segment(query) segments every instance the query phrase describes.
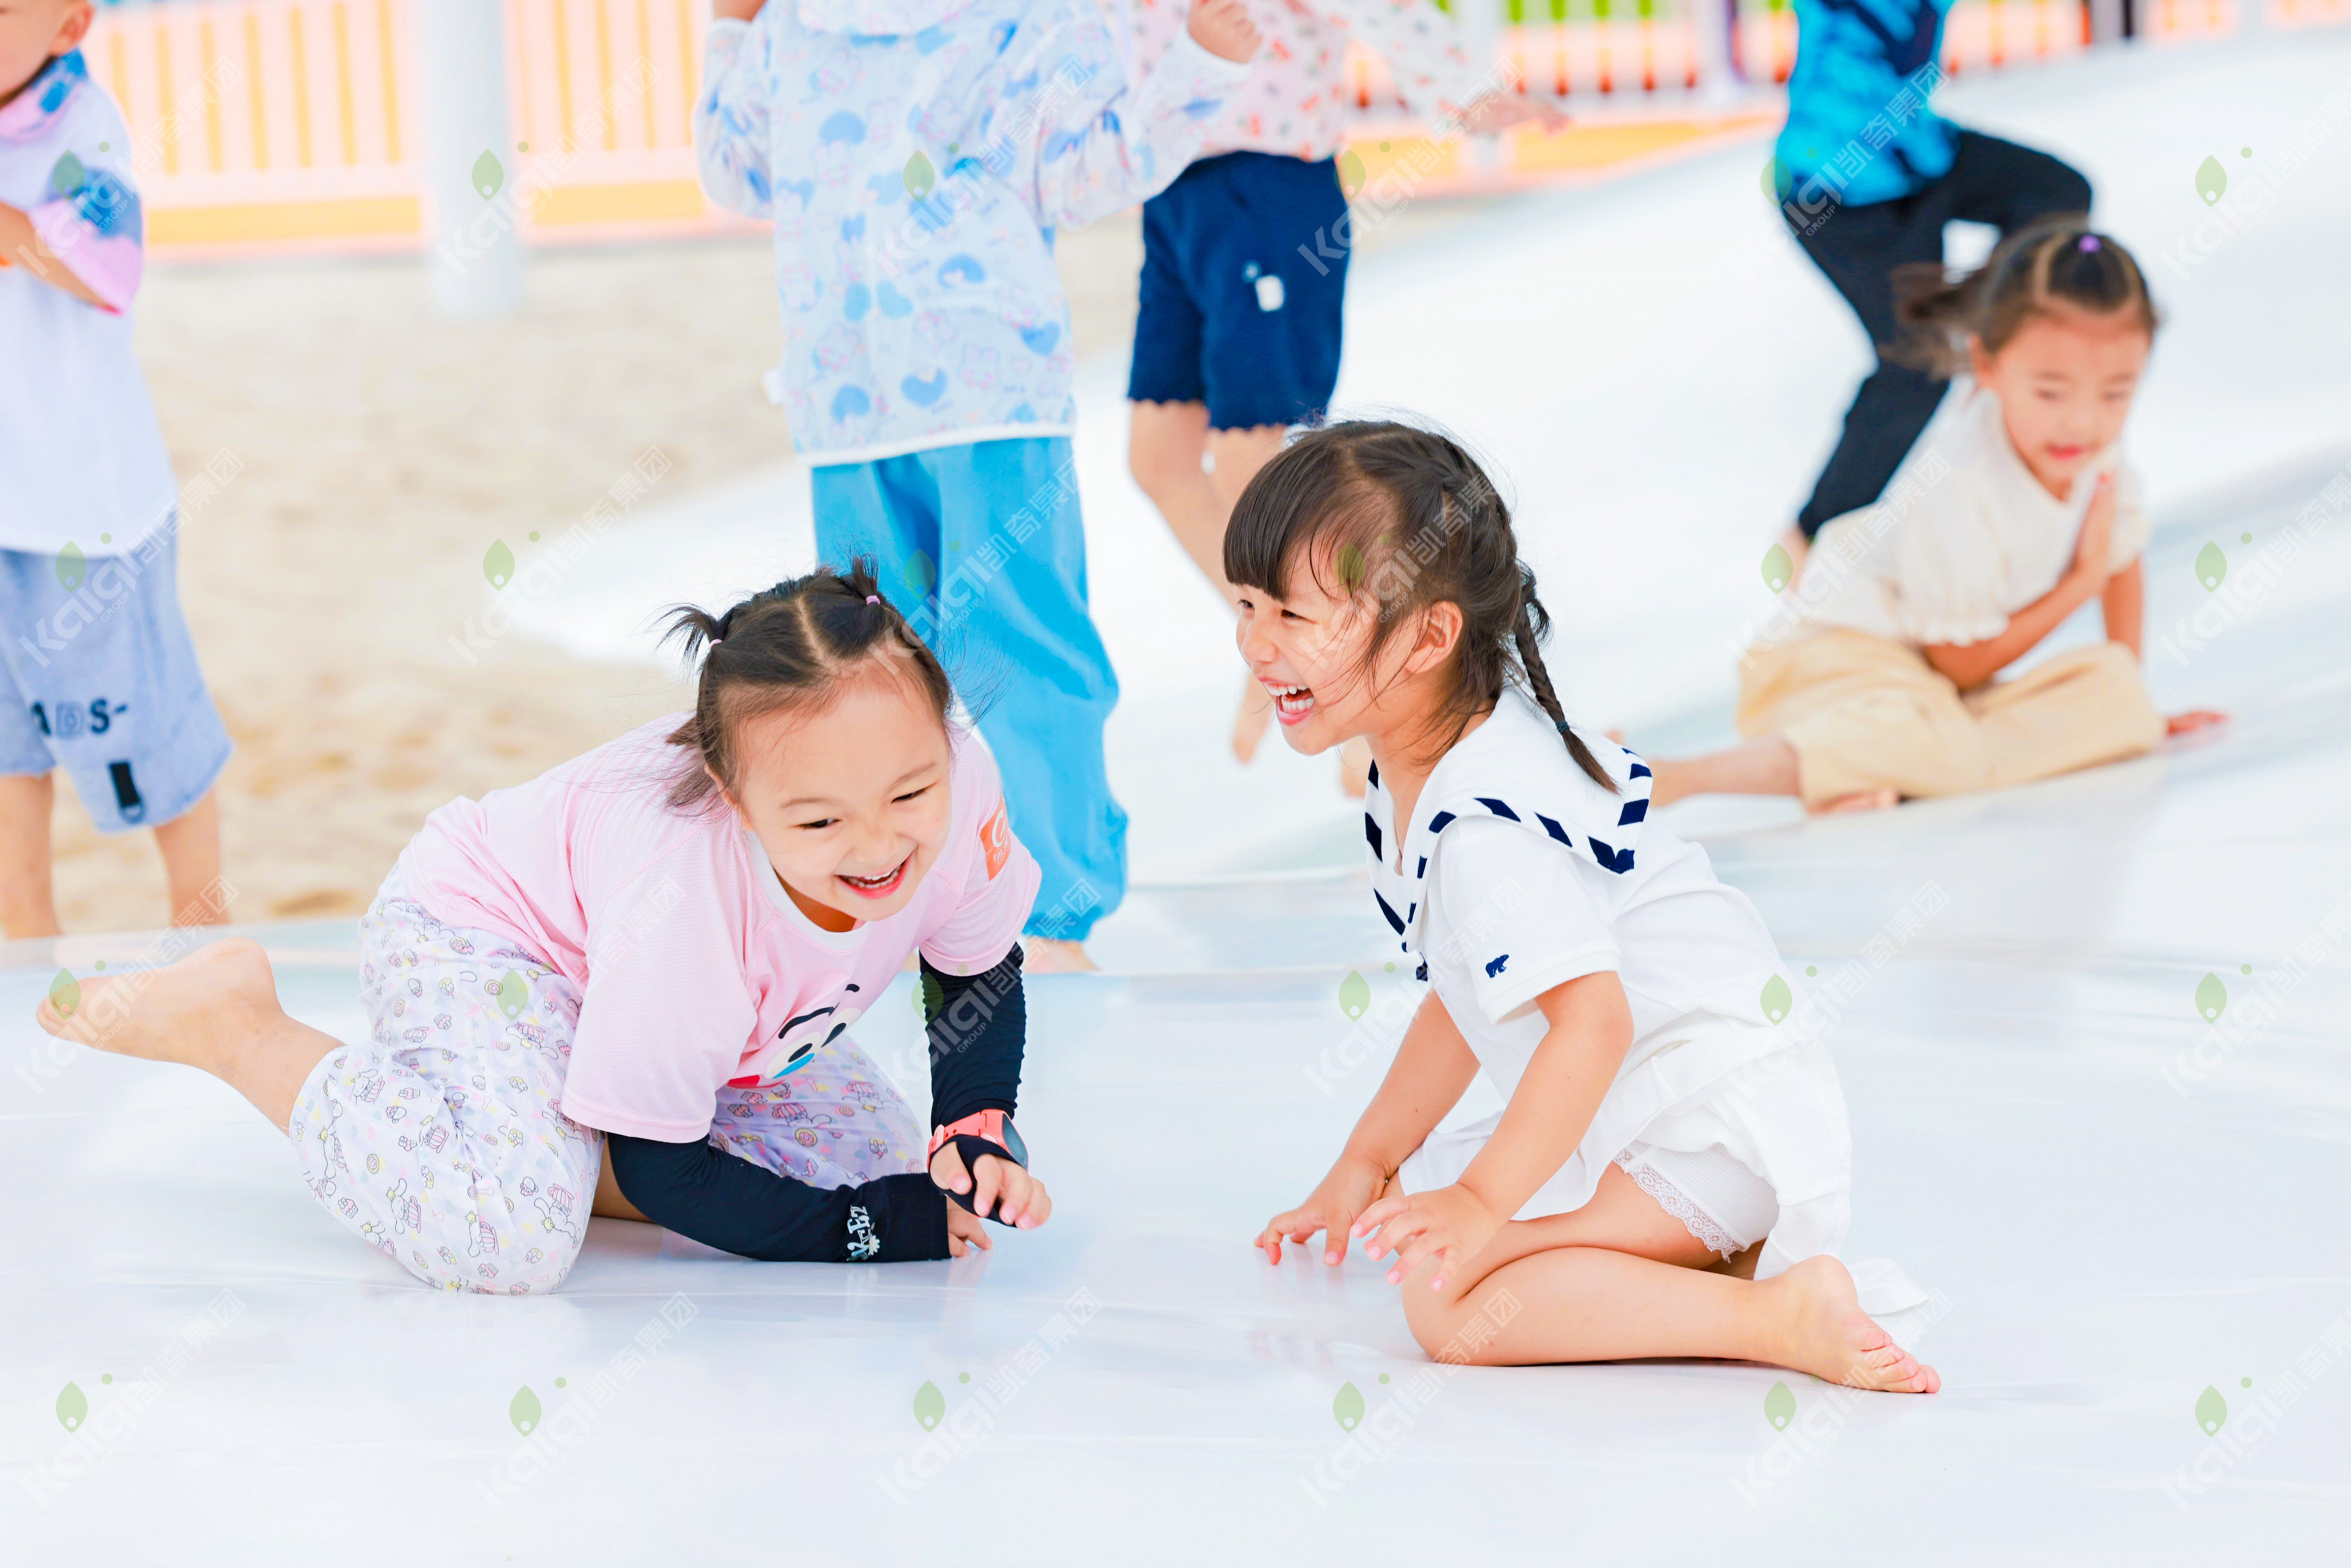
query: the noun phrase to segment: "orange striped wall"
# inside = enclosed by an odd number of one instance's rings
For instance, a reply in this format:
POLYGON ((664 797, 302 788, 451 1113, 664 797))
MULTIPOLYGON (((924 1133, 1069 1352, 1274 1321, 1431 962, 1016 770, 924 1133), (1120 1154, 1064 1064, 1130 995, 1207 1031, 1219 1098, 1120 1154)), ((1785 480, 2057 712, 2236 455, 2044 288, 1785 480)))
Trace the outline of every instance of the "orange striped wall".
MULTIPOLYGON (((423 142, 412 0, 201 0, 103 12, 84 48, 93 72, 121 101, 132 133, 152 246, 168 250, 413 248, 423 240, 423 142)), ((708 11, 707 0, 480 0, 505 10, 511 138, 496 149, 511 191, 526 173, 547 192, 520 219, 538 242, 745 226, 704 201, 695 177, 690 121, 708 11)), ((1695 79, 1695 54, 1686 19, 1677 16, 1502 28, 1498 47, 1522 71, 1522 90, 1637 107, 1649 91, 1682 89, 1695 79)), ((1661 99, 1652 113, 1579 125, 1562 136, 1512 135, 1490 160, 1458 160, 1450 147, 1420 161, 1424 190, 1528 182, 1762 127, 1771 117, 1751 105, 1728 119, 1698 117, 1661 99)), ((1947 26, 1947 65, 1957 72, 2067 55, 2085 47, 2076 0, 1959 0, 1947 26)), ((1357 152, 1374 170, 1418 144, 1376 57, 1357 50, 1347 67, 1367 124, 1357 152)), ((1740 22, 1740 51, 1752 73, 1783 78, 1794 55, 1793 13, 1747 0, 1740 22)), ((2231 31, 2240 0, 2147 0, 2149 29, 2160 38, 2190 40, 2231 31)), ((2351 20, 2351 0, 2261 0, 2278 26, 2351 20)))

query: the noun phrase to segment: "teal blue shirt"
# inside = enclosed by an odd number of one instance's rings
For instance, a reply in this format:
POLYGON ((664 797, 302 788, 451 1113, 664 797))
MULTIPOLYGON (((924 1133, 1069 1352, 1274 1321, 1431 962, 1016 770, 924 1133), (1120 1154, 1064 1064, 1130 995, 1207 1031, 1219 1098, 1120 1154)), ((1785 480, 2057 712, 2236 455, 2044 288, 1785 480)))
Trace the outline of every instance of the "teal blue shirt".
POLYGON ((1925 96, 1939 79, 1939 39, 1948 0, 1794 0, 1800 34, 1797 57, 1788 83, 1789 113, 1774 150, 1786 172, 1782 197, 1816 175, 1844 205, 1867 204, 1910 195, 1949 172, 1955 154, 1957 130, 1928 108, 1925 96))

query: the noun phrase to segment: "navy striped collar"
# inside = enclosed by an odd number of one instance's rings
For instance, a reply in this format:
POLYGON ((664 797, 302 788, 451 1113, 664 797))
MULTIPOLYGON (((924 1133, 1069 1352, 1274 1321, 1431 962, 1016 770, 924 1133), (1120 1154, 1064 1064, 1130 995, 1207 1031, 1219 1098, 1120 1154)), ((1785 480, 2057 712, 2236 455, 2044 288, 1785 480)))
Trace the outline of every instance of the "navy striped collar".
MULTIPOLYGON (((1513 687, 1506 690, 1494 713, 1438 761, 1416 804, 1416 821, 1403 831, 1403 883, 1413 891, 1401 913, 1374 887, 1383 917, 1409 950, 1426 896, 1422 889, 1438 837, 1465 816, 1484 816, 1511 821, 1558 842, 1609 872, 1621 875, 1632 872, 1654 785, 1650 770, 1638 756, 1604 737, 1577 728, 1575 732, 1617 786, 1616 794, 1601 789, 1575 764, 1556 727, 1530 697, 1513 687)), ((1385 836, 1374 813, 1366 810, 1366 841, 1376 863, 1387 867, 1385 836)), ((1374 768, 1370 782, 1393 822, 1395 802, 1381 787, 1374 768)))

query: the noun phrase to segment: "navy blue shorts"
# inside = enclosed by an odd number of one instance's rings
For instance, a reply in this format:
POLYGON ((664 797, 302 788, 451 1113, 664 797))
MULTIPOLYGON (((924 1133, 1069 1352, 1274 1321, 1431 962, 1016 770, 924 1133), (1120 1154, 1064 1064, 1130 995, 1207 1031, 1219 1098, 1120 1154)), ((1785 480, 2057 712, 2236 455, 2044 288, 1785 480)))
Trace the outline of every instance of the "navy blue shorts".
POLYGON ((1206 402, 1210 427, 1221 430, 1304 423, 1325 411, 1338 378, 1347 252, 1347 212, 1334 159, 1313 162, 1249 152, 1237 152, 1194 162, 1168 189, 1144 204, 1145 256, 1128 397, 1136 402, 1206 402))
POLYGON ((176 584, 176 521, 124 554, 91 558, 0 549, 0 623, 10 633, 0 699, 0 775, 44 775, 63 768, 95 827, 103 834, 162 826, 187 811, 210 789, 228 759, 231 744, 202 675, 181 611, 176 584))

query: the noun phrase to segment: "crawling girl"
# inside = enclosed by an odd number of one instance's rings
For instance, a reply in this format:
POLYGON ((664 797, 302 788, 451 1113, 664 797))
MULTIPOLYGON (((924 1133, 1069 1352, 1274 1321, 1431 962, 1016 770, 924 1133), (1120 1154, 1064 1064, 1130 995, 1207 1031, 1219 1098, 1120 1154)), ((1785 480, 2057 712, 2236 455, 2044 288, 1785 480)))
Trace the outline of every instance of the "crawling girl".
POLYGON ((1429 988, 1384 1080, 1329 1174, 1301 1206, 1274 1218, 1257 1240, 1270 1260, 1320 1231, 1332 1264, 1353 1236, 1390 1264, 1414 1335, 1432 1355, 1507 1364, 1685 1355, 1766 1361, 1865 1388, 1934 1393, 1938 1376, 1907 1354, 1869 1314, 1917 1305, 1921 1294, 1890 1265, 1876 1266, 1866 1300, 1835 1254, 1849 1222, 1850 1137, 1835 1067, 1821 1042, 1765 1015, 1760 999, 1779 962, 1771 939, 1747 899, 1715 880, 1704 853, 1646 820, 1651 775, 1637 757, 1567 722, 1538 647, 1548 623, 1501 499, 1453 441, 1404 424, 1361 423, 1309 433, 1275 457, 1241 496, 1226 542, 1225 569, 1240 594, 1239 646, 1294 750, 1316 754, 1361 735, 1374 752, 1364 823, 1378 910, 1429 988), (1509 1102, 1500 1114, 1451 1134, 1435 1130, 1481 1070, 1509 1102), (1506 1296, 1518 1303, 1496 1335, 1471 1349, 1462 1328, 1506 1296))
POLYGON ((2110 237, 2063 218, 2034 225, 2002 243, 1984 267, 1953 282, 1933 266, 1897 276, 1901 315, 1914 337, 1897 351, 1944 376, 1962 373, 1889 498, 1824 525, 1794 590, 1795 617, 1745 653, 1736 720, 1745 743, 1711 756, 1655 763, 1657 804, 1701 791, 1796 795, 1813 810, 1855 809, 2022 782, 2143 754, 2165 737, 2220 721, 2217 712, 2158 713, 2139 666, 2144 591, 2140 557, 2150 533, 2137 472, 2122 460, 2118 440, 2151 348, 2157 316, 2137 262, 2110 237), (2091 600, 2099 602, 2105 640, 2054 655, 2008 680, 1994 680, 2091 600))
POLYGON ((435 810, 393 867, 360 925, 362 992, 372 1038, 353 1046, 287 1016, 258 945, 230 938, 148 977, 84 980, 78 1004, 40 1006, 43 1028, 104 1050, 200 1067, 226 1081, 290 1137, 306 1180, 329 1211, 423 1281, 445 1289, 521 1294, 552 1289, 578 1258, 590 1210, 644 1218, 738 1255, 777 1260, 877 1261, 942 1258, 988 1243, 972 1211, 1021 1228, 1044 1223, 1051 1206, 1012 1126, 1026 1020, 1018 937, 1039 882, 1036 865, 1010 832, 990 756, 956 720, 945 670, 876 589, 870 563, 783 582, 716 617, 687 609, 674 627, 701 656, 696 703, 521 785, 435 810), (934 1128, 928 1138, 847 1031, 916 952, 930 1019, 934 1128))

